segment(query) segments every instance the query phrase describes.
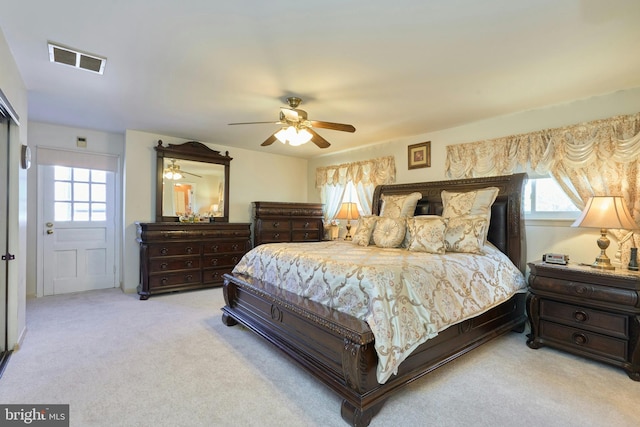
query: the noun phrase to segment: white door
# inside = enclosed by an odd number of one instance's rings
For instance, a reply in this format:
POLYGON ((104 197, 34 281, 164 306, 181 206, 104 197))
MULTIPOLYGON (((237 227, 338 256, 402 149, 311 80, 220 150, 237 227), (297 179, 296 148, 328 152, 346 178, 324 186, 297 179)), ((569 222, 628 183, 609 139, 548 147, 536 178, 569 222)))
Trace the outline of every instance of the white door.
POLYGON ((89 290, 116 287, 115 246, 115 173, 106 171, 64 166, 40 165, 41 187, 42 219, 39 226, 42 234, 43 295, 51 295, 89 290))

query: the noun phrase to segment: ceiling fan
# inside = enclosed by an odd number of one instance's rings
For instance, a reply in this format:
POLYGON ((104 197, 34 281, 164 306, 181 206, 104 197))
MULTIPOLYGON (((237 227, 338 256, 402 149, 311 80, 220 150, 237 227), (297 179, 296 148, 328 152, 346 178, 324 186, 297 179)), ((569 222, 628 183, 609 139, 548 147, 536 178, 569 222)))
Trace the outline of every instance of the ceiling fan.
POLYGON ((185 174, 191 175, 200 178, 202 176, 181 170, 179 165, 176 163, 176 159, 171 159, 170 162, 171 162, 163 171, 163 176, 167 179, 174 180, 178 180, 183 178, 185 174))
POLYGON ((321 128, 349 132, 355 132, 355 127, 349 124, 345 124, 322 121, 308 120, 307 112, 296 107, 303 101, 297 97, 288 97, 287 100, 289 107, 281 107, 278 121, 260 122, 228 123, 231 125, 260 124, 275 124, 282 125, 282 128, 276 132, 264 141, 260 146, 267 146, 278 140, 284 144, 288 143, 295 146, 304 144, 310 141, 314 143, 320 148, 328 148, 331 144, 311 128, 321 128))

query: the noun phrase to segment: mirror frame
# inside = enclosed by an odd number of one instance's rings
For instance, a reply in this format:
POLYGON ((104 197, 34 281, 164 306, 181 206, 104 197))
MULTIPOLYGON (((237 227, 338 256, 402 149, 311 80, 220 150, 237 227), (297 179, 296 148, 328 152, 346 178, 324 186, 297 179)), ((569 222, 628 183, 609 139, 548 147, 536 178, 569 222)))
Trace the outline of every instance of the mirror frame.
POLYGON ((224 202, 223 216, 219 217, 214 217, 215 222, 229 222, 229 188, 230 164, 231 158, 228 151, 223 155, 218 151, 213 150, 201 143, 196 141, 191 141, 181 144, 168 144, 168 146, 163 146, 162 140, 158 140, 158 144, 154 148, 157 153, 157 157, 156 166, 157 170, 156 187, 156 222, 179 222, 179 216, 169 216, 163 215, 163 181, 164 159, 167 158, 217 164, 224 166, 224 177, 225 181, 224 190, 224 202))

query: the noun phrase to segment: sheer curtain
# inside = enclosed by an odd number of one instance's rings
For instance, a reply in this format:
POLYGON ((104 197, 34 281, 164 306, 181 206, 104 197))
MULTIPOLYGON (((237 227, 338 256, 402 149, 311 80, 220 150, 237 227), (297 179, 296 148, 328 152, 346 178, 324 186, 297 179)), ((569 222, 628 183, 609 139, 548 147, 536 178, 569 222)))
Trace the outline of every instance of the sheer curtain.
POLYGON ((395 160, 393 156, 389 156, 365 161, 316 168, 316 186, 320 192, 321 200, 325 207, 325 220, 332 220, 337 214, 341 205, 347 185, 350 181, 354 185, 360 208, 360 215, 370 215, 373 193, 376 186, 395 182, 396 175, 395 160))
MULTIPOLYGON (((448 146, 445 171, 450 178, 458 178, 510 174, 519 170, 552 176, 578 208, 582 209, 590 196, 619 195, 623 196, 637 224, 640 220, 640 113, 632 115, 620 116, 565 127, 471 143, 448 146)), ((616 255, 624 266, 628 264, 630 248, 640 244, 640 236, 630 231, 610 230, 619 241, 619 251, 616 255)))

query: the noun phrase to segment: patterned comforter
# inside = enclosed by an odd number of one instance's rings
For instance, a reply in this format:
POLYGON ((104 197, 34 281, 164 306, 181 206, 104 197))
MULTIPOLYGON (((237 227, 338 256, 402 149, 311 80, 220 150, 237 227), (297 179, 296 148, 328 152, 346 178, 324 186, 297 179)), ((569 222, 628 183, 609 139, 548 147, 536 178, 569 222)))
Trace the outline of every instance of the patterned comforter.
POLYGON ((260 245, 247 253, 237 265, 233 272, 258 278, 271 284, 356 317, 367 322, 375 336, 375 347, 378 355, 377 380, 382 384, 397 372, 398 366, 417 347, 449 326, 482 313, 509 299, 513 294, 527 290, 523 275, 504 254, 490 244, 485 245, 485 255, 454 253, 436 255, 395 248, 361 247, 344 240, 312 243, 280 243, 260 245))

